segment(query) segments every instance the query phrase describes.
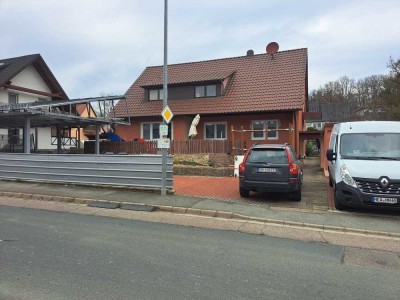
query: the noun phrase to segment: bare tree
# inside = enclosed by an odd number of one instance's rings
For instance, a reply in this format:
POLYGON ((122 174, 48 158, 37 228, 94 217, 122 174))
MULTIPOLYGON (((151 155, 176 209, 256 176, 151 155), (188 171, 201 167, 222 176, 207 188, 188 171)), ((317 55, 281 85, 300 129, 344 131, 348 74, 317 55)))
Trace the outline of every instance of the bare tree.
MULTIPOLYGON (((116 105, 116 101, 114 100, 105 100, 107 101, 103 101, 93 102, 92 106, 95 111, 97 115, 97 116, 102 117, 109 116, 113 114, 113 110, 115 105, 116 105)), ((117 94, 113 93, 109 93, 101 92, 100 95, 100 97, 105 97, 114 96, 117 94)))
POLYGON ((321 112, 325 112, 330 120, 335 121, 368 120, 368 119, 381 120, 385 119, 390 120, 400 120, 400 59, 396 60, 390 59, 388 65, 389 71, 389 75, 372 75, 356 81, 345 76, 340 77, 338 80, 329 82, 323 86, 316 90, 311 91, 309 97, 309 107, 312 107, 314 111, 317 106, 321 112))
POLYGON ((382 97, 384 105, 387 110, 387 119, 392 120, 400 120, 400 59, 395 61, 391 57, 388 64, 389 71, 389 75, 385 78, 384 83, 384 90, 382 93, 382 97))

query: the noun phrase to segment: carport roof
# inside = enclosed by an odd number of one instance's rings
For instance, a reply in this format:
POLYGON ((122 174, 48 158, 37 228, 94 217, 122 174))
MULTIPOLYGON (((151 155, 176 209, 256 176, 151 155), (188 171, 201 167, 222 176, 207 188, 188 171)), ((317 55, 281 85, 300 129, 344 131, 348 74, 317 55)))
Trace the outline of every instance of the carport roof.
POLYGON ((0 105, 0 128, 15 128, 24 127, 27 116, 30 118, 30 127, 54 127, 58 126, 65 127, 82 127, 92 125, 123 124, 129 124, 129 120, 127 123, 124 119, 118 118, 113 118, 109 116, 101 117, 84 117, 75 115, 71 113, 62 113, 58 107, 80 104, 88 104, 94 101, 100 102, 103 101, 108 101, 125 100, 125 96, 113 96, 109 97, 85 98, 80 99, 39 102, 0 105))

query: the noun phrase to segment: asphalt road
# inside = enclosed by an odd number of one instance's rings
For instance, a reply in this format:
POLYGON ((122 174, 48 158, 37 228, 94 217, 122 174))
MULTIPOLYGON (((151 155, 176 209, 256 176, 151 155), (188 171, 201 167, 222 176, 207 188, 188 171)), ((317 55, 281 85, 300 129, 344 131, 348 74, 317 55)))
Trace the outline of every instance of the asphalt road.
POLYGON ((396 299, 400 297, 400 271, 367 266, 358 266, 347 262, 345 255, 349 249, 337 246, 281 239, 240 233, 103 217, 60 213, 29 209, 0 206, 0 299, 396 299))

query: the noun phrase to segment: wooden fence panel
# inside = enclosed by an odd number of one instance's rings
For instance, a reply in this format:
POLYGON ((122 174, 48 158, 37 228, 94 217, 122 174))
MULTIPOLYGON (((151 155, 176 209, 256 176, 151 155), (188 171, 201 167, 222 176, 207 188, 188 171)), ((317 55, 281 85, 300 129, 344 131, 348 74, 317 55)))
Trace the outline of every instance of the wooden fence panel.
MULTIPOLYGON (((206 154, 227 153, 231 153, 232 149, 232 143, 227 140, 198 140, 175 140, 171 141, 171 146, 169 152, 171 155, 176 154, 206 154)), ((102 141, 100 144, 100 153, 109 153, 118 154, 122 153, 131 154, 156 154, 160 149, 157 148, 157 141, 147 141, 143 142, 129 141, 120 142, 102 141)), ((85 141, 84 152, 86 154, 94 154, 95 145, 94 141, 85 141)))
MULTIPOLYGON (((158 149, 157 148, 157 141, 136 142, 136 141, 113 142, 111 141, 101 141, 100 144, 100 153, 127 154, 157 154, 158 149)), ((84 154, 94 154, 95 150, 95 141, 86 141, 84 145, 84 154)))
POLYGON ((175 140, 171 142, 170 154, 202 154, 209 153, 207 154, 222 153, 230 153, 231 149, 231 145, 229 141, 225 140, 191 140, 179 141, 175 140))

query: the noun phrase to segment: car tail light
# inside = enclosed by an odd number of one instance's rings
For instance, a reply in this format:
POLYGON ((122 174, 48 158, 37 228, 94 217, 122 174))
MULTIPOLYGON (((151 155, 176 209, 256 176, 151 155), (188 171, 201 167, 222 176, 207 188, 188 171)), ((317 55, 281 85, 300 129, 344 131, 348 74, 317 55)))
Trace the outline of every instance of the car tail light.
POLYGON ((295 164, 293 164, 290 154, 289 149, 286 149, 286 153, 288 158, 289 166, 289 174, 292 175, 297 175, 299 170, 298 171, 298 166, 295 164))
POLYGON ((239 174, 241 174, 245 173, 245 166, 248 156, 250 152, 250 148, 245 154, 243 161, 239 164, 239 174))
POLYGON ((243 162, 239 164, 239 173, 245 173, 245 162, 243 162))
POLYGON ((293 175, 297 175, 298 173, 298 166, 295 164, 290 164, 289 167, 289 174, 293 175))

